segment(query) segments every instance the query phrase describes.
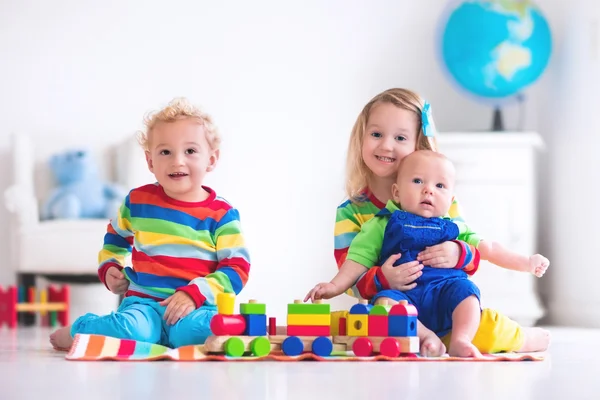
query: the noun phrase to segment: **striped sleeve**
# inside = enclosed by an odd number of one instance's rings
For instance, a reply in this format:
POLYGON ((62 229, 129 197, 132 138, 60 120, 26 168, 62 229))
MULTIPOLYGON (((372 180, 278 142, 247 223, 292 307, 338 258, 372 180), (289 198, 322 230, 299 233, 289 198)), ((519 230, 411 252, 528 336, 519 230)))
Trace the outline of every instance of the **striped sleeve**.
MULTIPOLYGON (((363 222, 372 218, 379 209, 370 202, 365 202, 362 208, 353 206, 352 202, 349 200, 337 207, 334 235, 334 256, 339 270, 346 259, 350 245, 356 236, 360 231, 363 222)), ((383 288, 389 288, 389 284, 383 275, 380 267, 375 266, 370 269, 358 279, 356 284, 346 294, 359 298, 370 299, 383 288)))
POLYGON ((117 217, 109 222, 106 233, 104 237, 104 244, 98 256, 98 264, 99 262, 98 273, 99 279, 106 285, 105 277, 107 269, 113 266, 121 270, 125 267, 125 258, 131 254, 133 241, 133 233, 131 227, 130 200, 130 195, 128 194, 125 199, 120 208, 117 217))
POLYGON ((246 247, 240 223, 239 212, 234 208, 230 208, 217 223, 213 233, 218 263, 215 271, 205 276, 195 278, 187 285, 176 290, 184 291, 192 297, 199 308, 202 304, 215 305, 217 296, 221 292, 239 294, 247 283, 250 269, 250 260, 249 253, 246 247))
POLYGON ((456 198, 454 198, 449 211, 448 215, 459 227, 459 235, 456 242, 461 246, 461 256, 456 267, 458 269, 462 268, 467 274, 472 275, 476 272, 479 266, 480 256, 479 251, 477 248, 481 239, 478 234, 473 231, 465 222, 463 216, 460 206, 456 198))

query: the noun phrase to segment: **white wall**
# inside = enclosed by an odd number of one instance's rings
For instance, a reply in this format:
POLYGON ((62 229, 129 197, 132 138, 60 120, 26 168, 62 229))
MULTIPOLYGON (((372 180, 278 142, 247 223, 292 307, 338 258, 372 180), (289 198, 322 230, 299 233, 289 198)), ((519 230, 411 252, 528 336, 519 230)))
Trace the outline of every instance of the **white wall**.
MULTIPOLYGON (((58 142, 65 135, 78 135, 83 139, 99 136, 121 138, 140 128, 144 113, 162 105, 175 96, 188 96, 213 115, 224 136, 221 164, 207 182, 239 208, 252 258, 251 279, 241 299, 252 297, 267 302, 271 312, 283 317, 286 303, 300 297, 317 281, 328 279, 336 271, 332 252, 335 208, 343 198, 343 171, 346 146, 352 124, 363 104, 380 91, 393 86, 411 87, 432 101, 437 128, 450 131, 487 129, 491 124, 491 110, 458 92, 443 74, 435 48, 437 21, 447 1, 441 0, 411 1, 272 1, 234 2, 182 1, 160 2, 138 1, 28 1, 0 2, 0 158, 7 168, 8 135, 13 132, 55 136, 58 142)), ((538 129, 539 91, 545 84, 543 79, 529 91, 524 129, 538 129)), ((0 253, 7 253, 7 213, 0 207, 0 253)), ((558 18, 559 0, 538 1, 551 18, 558 18)), ((516 128, 517 107, 507 107, 506 128, 516 128)), ((5 264, 0 270, 0 282, 9 283, 14 277, 5 264)), ((9 174, 0 174, 0 191, 7 187, 9 174)))

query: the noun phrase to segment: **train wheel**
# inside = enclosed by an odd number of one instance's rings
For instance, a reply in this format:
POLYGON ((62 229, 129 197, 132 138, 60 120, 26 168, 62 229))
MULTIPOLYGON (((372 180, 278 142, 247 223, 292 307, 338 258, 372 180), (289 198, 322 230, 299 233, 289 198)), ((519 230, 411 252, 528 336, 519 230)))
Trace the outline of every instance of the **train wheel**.
POLYGON ((253 355, 260 357, 265 356, 269 354, 271 350, 271 345, 267 337, 258 337, 253 340, 250 345, 250 349, 253 355))
POLYGON ((333 350, 333 345, 331 341, 328 337, 321 336, 315 339, 312 344, 312 352, 316 355, 323 357, 330 356, 333 350))
POLYGON ((365 337, 361 337, 356 339, 353 344, 352 349, 355 355, 359 357, 367 357, 373 355, 373 345, 369 338, 365 337))
POLYGON ((283 342, 281 347, 284 354, 290 356, 296 356, 301 354, 304 350, 304 345, 301 339, 295 336, 288 336, 283 342))
POLYGON ((224 346, 225 354, 232 357, 239 357, 243 355, 245 351, 245 345, 241 338, 237 337, 232 337, 225 342, 224 346))
POLYGON ((380 353, 385 356, 392 357, 398 357, 401 352, 401 347, 399 342, 394 338, 387 338, 382 341, 380 348, 380 353))

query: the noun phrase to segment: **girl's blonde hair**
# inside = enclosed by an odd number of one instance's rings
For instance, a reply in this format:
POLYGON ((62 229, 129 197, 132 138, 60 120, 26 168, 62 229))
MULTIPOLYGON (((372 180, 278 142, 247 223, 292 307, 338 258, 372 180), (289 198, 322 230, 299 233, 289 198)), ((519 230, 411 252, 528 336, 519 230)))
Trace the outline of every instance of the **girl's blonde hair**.
POLYGON ((412 112, 417 118, 419 128, 417 134, 415 150, 430 150, 437 151, 437 143, 435 137, 428 137, 424 135, 422 125, 422 112, 425 102, 419 95, 409 90, 400 88, 391 88, 377 95, 373 98, 364 106, 353 127, 348 147, 346 169, 346 193, 349 199, 354 202, 359 202, 364 201, 364 190, 368 188, 371 177, 371 172, 366 165, 362 157, 362 149, 367 122, 372 108, 379 103, 390 103, 402 109, 412 112))
POLYGON ((146 129, 138 134, 138 141, 144 150, 148 151, 148 145, 151 132, 158 123, 168 123, 183 119, 190 118, 196 119, 204 128, 206 137, 209 144, 213 150, 219 149, 221 139, 220 135, 210 116, 191 103, 184 97, 174 98, 165 108, 149 114, 144 118, 144 122, 146 129))

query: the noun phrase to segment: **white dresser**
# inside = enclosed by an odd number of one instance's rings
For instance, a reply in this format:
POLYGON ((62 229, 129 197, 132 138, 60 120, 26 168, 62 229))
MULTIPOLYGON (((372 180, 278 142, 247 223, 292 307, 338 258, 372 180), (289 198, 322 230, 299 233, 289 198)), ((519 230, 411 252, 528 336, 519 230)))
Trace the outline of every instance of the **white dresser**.
MULTIPOLYGON (((475 132, 445 133, 441 132, 438 140, 440 151, 449 157, 455 164, 457 175, 456 195, 466 222, 483 238, 496 241, 517 252, 528 255, 539 252, 536 245, 537 231, 536 184, 535 158, 536 152, 542 147, 542 139, 537 133, 523 132, 475 132)), ((495 309, 526 326, 532 326, 544 313, 536 289, 536 278, 530 274, 506 270, 489 263, 482 261, 479 269, 472 279, 480 287, 483 307, 495 309)))

